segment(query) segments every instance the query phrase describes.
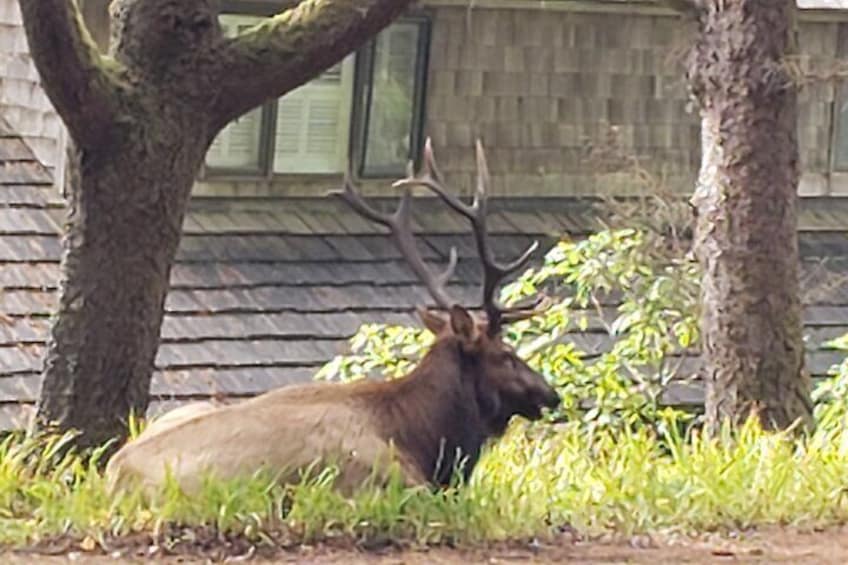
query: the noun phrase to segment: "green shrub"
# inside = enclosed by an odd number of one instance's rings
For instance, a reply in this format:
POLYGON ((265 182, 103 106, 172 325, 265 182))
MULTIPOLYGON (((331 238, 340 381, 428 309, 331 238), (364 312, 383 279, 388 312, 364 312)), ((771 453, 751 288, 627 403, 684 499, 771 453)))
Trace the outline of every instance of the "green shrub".
MULTIPOLYGON (((583 421, 587 432, 603 427, 655 422, 662 408, 661 396, 672 379, 682 377, 676 355, 697 342, 697 268, 693 263, 671 256, 660 237, 647 231, 631 229, 607 229, 580 241, 561 241, 547 253, 542 267, 529 270, 502 291, 502 301, 515 303, 546 289, 559 297, 554 306, 542 316, 512 325, 504 336, 534 368, 540 371, 558 388, 565 402, 554 418, 583 421), (584 351, 571 340, 571 332, 591 330, 588 339, 609 342, 609 346, 599 351, 584 351), (620 299, 612 320, 602 305, 612 297, 620 299)), ((318 379, 356 380, 373 373, 389 378, 400 377, 410 370, 432 342, 433 336, 423 329, 367 323, 351 340, 352 354, 336 357, 316 374, 318 379)), ((684 416, 672 408, 664 408, 677 414, 677 419, 684 416)))
MULTIPOLYGON (((831 376, 817 385, 813 391, 812 397, 815 404, 814 414, 817 428, 820 433, 820 437, 839 436, 848 426, 848 357, 839 364, 831 368, 830 372, 831 376)), ((839 338, 830 341, 826 345, 837 350, 848 351, 848 334, 839 338)))
POLYGON ((389 539, 425 543, 462 543, 551 536, 564 525, 586 534, 613 532, 623 534, 672 530, 682 533, 773 524, 815 527, 841 523, 848 519, 848 506, 844 486, 848 480, 848 433, 843 431, 807 440, 781 433, 764 432, 754 419, 738 430, 726 428, 715 438, 679 433, 672 420, 660 434, 647 427, 597 429, 588 436, 578 422, 548 426, 515 422, 501 441, 487 449, 469 483, 437 493, 423 488, 405 489, 398 480, 382 490, 366 487, 348 500, 333 489, 334 469, 316 470, 297 485, 278 485, 262 474, 228 482, 207 480, 201 492, 188 497, 171 484, 164 487, 155 502, 147 502, 135 493, 109 498, 103 479, 94 467, 69 450, 57 464, 44 464, 61 441, 54 437, 29 438, 17 436, 0 444, 0 543, 24 543, 57 536, 72 536, 90 547, 110 536, 146 531, 160 537, 159 543, 174 543, 163 538, 175 534, 190 540, 192 528, 204 527, 223 534, 240 534, 258 542, 291 543, 319 541, 341 536, 369 543, 389 539))

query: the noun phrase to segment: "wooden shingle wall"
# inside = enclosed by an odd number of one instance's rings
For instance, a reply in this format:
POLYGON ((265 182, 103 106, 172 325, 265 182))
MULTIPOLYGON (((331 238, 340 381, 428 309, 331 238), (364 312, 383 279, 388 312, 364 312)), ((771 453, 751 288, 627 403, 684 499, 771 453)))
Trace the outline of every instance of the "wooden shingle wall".
POLYGON ((477 135, 483 139, 491 158, 498 194, 571 195, 622 189, 607 183, 615 177, 596 179, 588 158, 590 151, 605 139, 609 126, 615 126, 620 145, 661 164, 667 175, 689 177, 698 159, 698 120, 686 112, 687 98, 680 57, 688 42, 688 29, 674 18, 623 14, 578 13, 566 11, 440 8, 434 21, 428 101, 428 131, 441 151, 444 170, 469 182, 475 165, 469 148, 477 135))
MULTIPOLYGON (((493 192, 503 195, 566 196, 634 192, 632 175, 608 169, 600 176, 598 162, 590 158, 614 130, 620 154, 636 156, 675 190, 691 192, 700 157, 699 119, 695 110, 689 110, 682 58, 692 39, 692 28, 676 16, 635 11, 601 12, 583 10, 493 7, 429 6, 432 22, 425 133, 433 138, 439 162, 449 181, 468 192, 474 175, 473 141, 478 135, 485 142, 493 175, 493 192)), ((827 177, 834 86, 830 84, 807 85, 799 99, 799 136, 804 174, 800 190, 805 196, 830 194, 827 177)), ((317 195, 339 182, 335 179, 288 178, 270 181, 200 182, 196 193, 209 196, 317 195)), ((839 23, 818 20, 800 23, 800 40, 803 56, 822 68, 836 53, 839 23)), ((386 181, 366 184, 366 192, 390 192, 386 181)))
POLYGON ((64 126, 40 86, 40 79, 30 57, 17 0, 0 0, 0 113, 33 151, 40 162, 53 172, 54 178, 61 178, 64 159, 64 126))
MULTIPOLYGON (((472 140, 480 135, 488 147, 496 194, 548 196, 633 192, 632 176, 625 174, 597 174, 598 166, 588 155, 605 141, 612 126, 623 153, 637 155, 678 191, 691 191, 700 151, 697 114, 688 112, 681 57, 691 40, 690 28, 674 16, 636 10, 607 12, 587 10, 491 7, 433 5, 426 7, 433 19, 427 102, 426 133, 434 138, 440 163, 449 180, 468 190, 473 174, 472 140)), ((57 179, 62 178, 64 127, 41 89, 26 43, 17 0, 0 0, 0 111, 57 179)), ((829 82, 806 85, 799 99, 799 136, 803 176, 799 192, 804 195, 846 194, 848 183, 828 176, 835 86, 829 82)), ((317 195, 338 184, 338 179, 285 177, 272 180, 199 182, 195 193, 202 196, 244 197, 274 195, 317 195)), ((800 43, 803 56, 822 71, 838 51, 840 19, 817 18, 800 23, 800 43)), ((105 36, 105 0, 87 0, 82 4, 96 37, 105 36)), ((366 183, 366 192, 387 192, 389 182, 366 183)))
MULTIPOLYGON (((630 175, 598 174, 598 165, 586 155, 603 142, 609 128, 614 126, 621 153, 638 156, 677 190, 690 191, 701 154, 697 110, 689 111, 682 58, 692 39, 692 29, 674 17, 619 13, 584 13, 540 10, 439 8, 434 24, 427 129, 441 151, 443 168, 467 184, 473 171, 472 138, 481 135, 490 151, 499 193, 545 195, 582 195, 603 192, 628 192, 633 189, 630 175)), ((804 181, 801 193, 825 194, 834 88, 829 82, 807 85, 799 98, 799 138, 804 181)), ((804 22, 799 26, 802 56, 820 69, 835 55, 838 23, 804 22)))

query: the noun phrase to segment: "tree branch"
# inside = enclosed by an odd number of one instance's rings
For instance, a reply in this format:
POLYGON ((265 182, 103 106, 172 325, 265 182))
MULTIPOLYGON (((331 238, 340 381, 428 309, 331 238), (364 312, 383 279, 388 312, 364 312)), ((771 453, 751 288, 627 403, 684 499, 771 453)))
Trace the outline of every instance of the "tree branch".
POLYGON ((213 134, 231 121, 268 100, 281 96, 314 78, 357 49, 403 13, 412 0, 305 0, 295 7, 275 16, 234 38, 225 41, 219 59, 220 90, 213 111, 213 134))
POLYGON ((84 149, 96 145, 113 123, 117 104, 117 81, 104 64, 104 60, 85 26, 75 0, 19 0, 25 30, 31 54, 40 75, 43 89, 59 114, 65 122, 71 135, 79 147, 84 149))

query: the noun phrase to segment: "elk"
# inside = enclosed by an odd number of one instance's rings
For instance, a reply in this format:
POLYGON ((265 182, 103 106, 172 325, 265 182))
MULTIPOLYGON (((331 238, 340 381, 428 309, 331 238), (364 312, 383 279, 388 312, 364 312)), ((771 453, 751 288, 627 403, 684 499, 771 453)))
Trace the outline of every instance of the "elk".
POLYGON ((217 406, 210 403, 192 404, 168 413, 119 450, 107 464, 106 475, 112 490, 140 483, 146 491, 161 484, 169 474, 185 492, 196 491, 205 472, 226 480, 270 469, 281 483, 297 481, 300 472, 318 460, 337 464, 339 471, 335 486, 348 494, 370 478, 388 479, 388 461, 396 464, 406 485, 447 486, 457 468, 468 479, 486 441, 502 435, 513 415, 537 421, 545 408, 555 408, 561 400, 542 375, 531 369, 501 338, 501 329, 507 324, 539 314, 551 304, 544 298, 527 307, 504 308, 496 299, 496 291, 504 278, 525 266, 538 245, 536 241, 519 257, 506 265, 496 262, 486 227, 488 171, 482 146, 477 142, 477 187, 470 206, 448 192, 437 169, 429 139, 425 147, 422 171, 393 183, 403 194, 393 215, 381 214, 367 203, 347 175, 342 191, 333 191, 364 217, 388 228, 400 252, 434 299, 437 308, 417 307, 422 322, 437 338, 412 372, 399 379, 380 381, 370 379, 349 383, 315 383, 283 387, 236 404, 217 406), (456 248, 451 250, 448 266, 441 274, 430 271, 417 248, 411 222, 411 188, 426 187, 470 222, 483 270, 482 316, 477 317, 450 298, 445 288, 457 264, 456 248))

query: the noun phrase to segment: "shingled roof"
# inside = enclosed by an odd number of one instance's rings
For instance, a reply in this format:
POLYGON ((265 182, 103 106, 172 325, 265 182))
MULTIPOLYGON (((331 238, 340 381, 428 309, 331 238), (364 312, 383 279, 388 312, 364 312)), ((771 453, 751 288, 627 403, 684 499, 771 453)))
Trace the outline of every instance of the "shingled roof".
MULTIPOLYGON (((154 412, 191 399, 213 396, 245 397, 291 383, 307 381, 322 364, 346 349, 347 340, 363 322, 416 323, 412 308, 430 299, 381 229, 361 219, 337 200, 319 199, 196 200, 184 224, 184 235, 175 267, 152 388, 154 412)), ((39 390, 42 360, 51 312, 56 304, 59 269, 62 203, 51 186, 51 178, 7 125, 0 123, 0 311, 10 319, 0 326, 0 427, 8 427, 28 417, 39 390)), ((497 251, 505 256, 518 253, 533 239, 541 239, 548 248, 563 232, 577 238, 595 227, 591 203, 572 199, 493 199, 490 225, 497 251)), ((801 238, 806 281, 830 280, 848 272, 848 205, 832 199, 805 200, 801 221, 801 238)), ((452 244, 459 249, 460 259, 452 294, 475 302, 480 274, 474 246, 465 223, 429 198, 416 203, 415 221, 424 257, 443 265, 452 244)), ((818 348, 822 341, 848 332, 848 286, 838 285, 827 293, 807 292, 808 366, 821 377, 841 356, 818 348)), ((597 324, 584 334, 571 336, 586 350, 597 352, 610 343, 597 324)), ((701 398, 699 387, 684 387, 674 393, 676 402, 697 403, 701 398)))

